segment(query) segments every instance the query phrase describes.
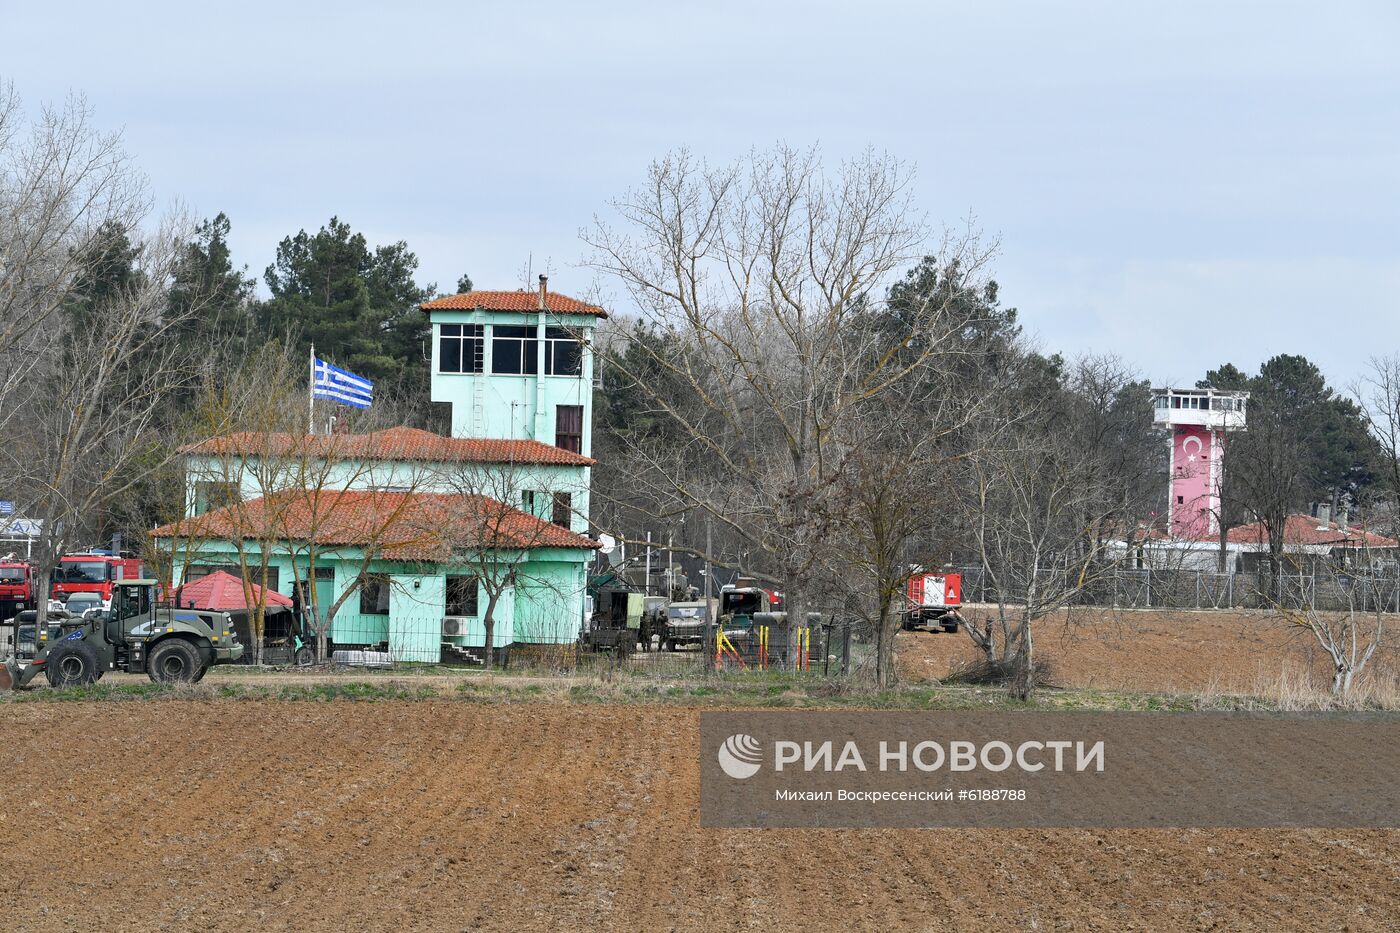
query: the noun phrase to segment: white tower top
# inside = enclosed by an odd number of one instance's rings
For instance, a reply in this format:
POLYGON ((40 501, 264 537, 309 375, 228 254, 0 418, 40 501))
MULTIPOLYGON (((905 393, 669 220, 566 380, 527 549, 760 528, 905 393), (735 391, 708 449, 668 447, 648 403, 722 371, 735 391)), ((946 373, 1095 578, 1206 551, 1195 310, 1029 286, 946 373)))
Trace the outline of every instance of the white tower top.
POLYGON ((1245 430, 1249 393, 1245 391, 1189 388, 1159 388, 1153 390, 1154 423, 1159 425, 1204 427, 1213 431, 1245 430))

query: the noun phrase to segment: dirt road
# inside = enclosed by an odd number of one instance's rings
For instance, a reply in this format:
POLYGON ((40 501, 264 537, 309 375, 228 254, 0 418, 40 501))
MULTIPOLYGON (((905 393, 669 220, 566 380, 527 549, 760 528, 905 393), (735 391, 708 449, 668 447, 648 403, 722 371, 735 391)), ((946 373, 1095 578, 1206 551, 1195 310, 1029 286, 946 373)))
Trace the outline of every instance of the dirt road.
POLYGON ((383 702, 169 701, 106 703, 21 703, 0 708, 0 740, 9 751, 11 797, 0 813, 0 839, 7 865, 0 912, 14 930, 168 929, 172 930, 743 929, 1324 929, 1381 930, 1400 916, 1400 831, 711 831, 698 828, 697 711, 690 709, 528 703, 491 706, 452 701, 383 702))

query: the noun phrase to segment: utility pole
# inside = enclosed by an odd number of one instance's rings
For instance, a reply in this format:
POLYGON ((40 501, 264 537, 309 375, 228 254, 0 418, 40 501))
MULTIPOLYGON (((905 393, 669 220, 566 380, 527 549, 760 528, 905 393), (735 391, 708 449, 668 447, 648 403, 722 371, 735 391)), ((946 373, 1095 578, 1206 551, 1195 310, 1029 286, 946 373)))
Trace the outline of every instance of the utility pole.
POLYGON ((675 587, 674 578, 674 564, 673 539, 674 533, 673 528, 668 526, 668 541, 667 543, 668 555, 666 581, 666 591, 665 595, 668 601, 673 597, 675 587))
POLYGON ((652 534, 649 530, 646 534, 646 539, 644 587, 644 596, 650 596, 650 585, 652 562, 652 549, 651 544, 652 538, 652 534))
POLYGON ((710 584, 712 572, 711 563, 712 537, 712 516, 707 513, 705 517, 705 527, 706 531, 705 544, 705 562, 704 573, 705 577, 704 592, 704 597, 706 601, 706 612, 707 620, 710 616, 709 603, 711 584, 710 584))
POLYGON ((714 635, 714 618, 711 608, 712 604, 710 600, 712 568, 711 561, 712 539, 712 515, 707 511, 705 516, 704 593, 706 632, 702 655, 704 662, 704 669, 707 674, 713 669, 714 635))

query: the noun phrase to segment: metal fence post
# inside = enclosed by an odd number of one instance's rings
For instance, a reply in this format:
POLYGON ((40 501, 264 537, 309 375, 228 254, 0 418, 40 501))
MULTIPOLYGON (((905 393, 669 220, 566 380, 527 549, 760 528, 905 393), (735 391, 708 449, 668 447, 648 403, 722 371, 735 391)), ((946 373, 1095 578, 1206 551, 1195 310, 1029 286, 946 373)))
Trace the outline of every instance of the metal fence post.
POLYGON ((706 604, 706 618, 705 635, 703 645, 702 660, 705 676, 709 676, 714 671, 715 663, 715 636, 714 627, 715 623, 707 599, 706 604))

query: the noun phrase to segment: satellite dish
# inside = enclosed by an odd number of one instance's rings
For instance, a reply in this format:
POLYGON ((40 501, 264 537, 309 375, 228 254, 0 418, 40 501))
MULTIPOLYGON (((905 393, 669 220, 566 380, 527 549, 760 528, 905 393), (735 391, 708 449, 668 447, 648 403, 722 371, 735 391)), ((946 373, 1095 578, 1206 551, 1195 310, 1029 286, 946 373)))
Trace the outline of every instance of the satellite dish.
POLYGON ((606 555, 610 554, 616 549, 617 541, 613 536, 603 533, 598 535, 598 540, 601 546, 599 550, 602 554, 606 555))

